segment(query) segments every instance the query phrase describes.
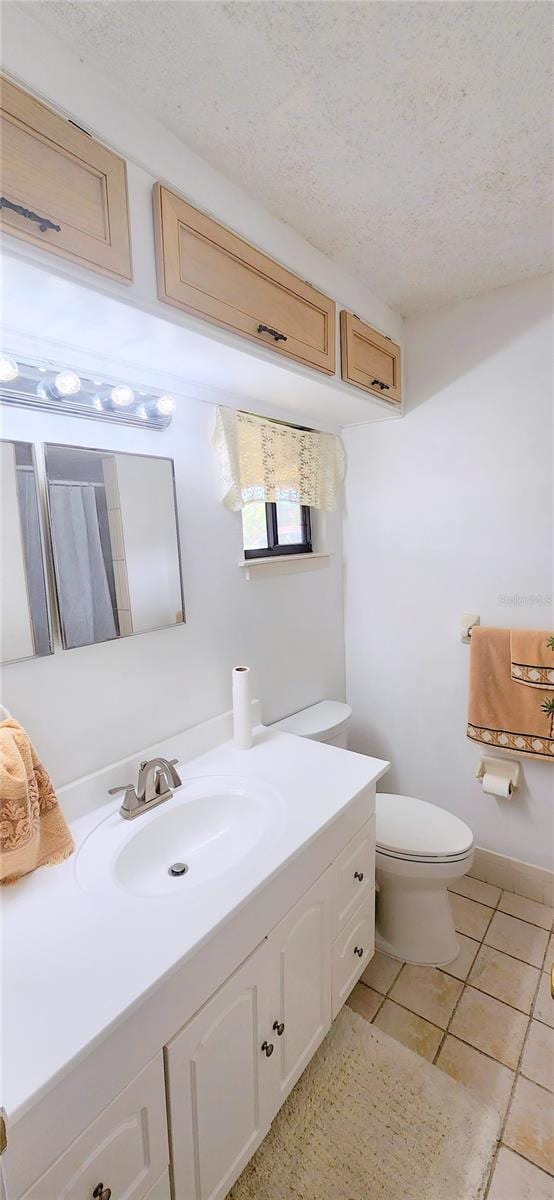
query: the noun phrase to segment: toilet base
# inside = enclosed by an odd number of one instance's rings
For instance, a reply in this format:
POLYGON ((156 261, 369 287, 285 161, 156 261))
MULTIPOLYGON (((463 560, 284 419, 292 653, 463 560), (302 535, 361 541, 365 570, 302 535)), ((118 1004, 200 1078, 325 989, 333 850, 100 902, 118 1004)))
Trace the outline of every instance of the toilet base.
POLYGON ((457 957, 460 947, 454 924, 447 886, 453 878, 459 878, 471 868, 473 852, 463 861, 452 863, 424 863, 387 858, 376 852, 376 877, 379 887, 376 910, 376 948, 398 960, 418 965, 445 966, 457 957))

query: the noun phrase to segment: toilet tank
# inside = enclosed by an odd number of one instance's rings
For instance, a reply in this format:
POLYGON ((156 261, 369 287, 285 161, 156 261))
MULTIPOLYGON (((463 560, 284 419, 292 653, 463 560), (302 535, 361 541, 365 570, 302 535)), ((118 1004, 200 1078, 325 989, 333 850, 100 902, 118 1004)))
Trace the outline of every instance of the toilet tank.
POLYGON ((273 724, 271 728, 298 735, 346 749, 348 748, 348 728, 352 713, 351 707, 345 703, 326 699, 273 724))

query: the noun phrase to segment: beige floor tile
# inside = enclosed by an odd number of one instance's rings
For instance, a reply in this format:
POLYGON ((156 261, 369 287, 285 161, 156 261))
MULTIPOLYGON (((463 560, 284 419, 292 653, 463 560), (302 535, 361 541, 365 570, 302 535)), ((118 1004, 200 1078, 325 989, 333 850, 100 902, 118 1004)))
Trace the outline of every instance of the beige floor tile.
POLYGON ((453 962, 439 969, 454 977, 463 981, 467 978, 469 972, 479 947, 478 942, 459 933, 458 938, 460 945, 460 950, 458 955, 453 962))
POLYGON ((452 1077, 463 1084, 486 1103, 494 1106, 503 1118, 506 1112, 514 1080, 514 1072, 499 1062, 494 1062, 488 1057, 448 1034, 438 1056, 436 1065, 452 1077))
POLYGON ((450 893, 450 900, 453 916, 456 931, 478 940, 482 940, 493 913, 493 909, 454 893, 450 893))
POLYGON ((537 1085, 520 1076, 517 1081, 504 1134, 504 1140, 507 1145, 543 1169, 554 1173, 554 1140, 553 1095, 537 1085))
POLYGON ((399 975, 390 993, 390 997, 413 1012, 443 1029, 446 1028, 457 1001, 463 989, 463 984, 436 968, 406 964, 399 975))
POLYGON ((554 1028, 554 1000, 551 994, 550 974, 542 973, 537 996, 533 1012, 534 1018, 554 1028))
POLYGON ((512 957, 483 943, 470 972, 468 982, 474 987, 526 1013, 530 1014, 540 975, 539 969, 512 957))
POLYGON ((497 904, 501 893, 501 889, 467 875, 459 879, 452 882, 449 887, 449 891, 494 908, 497 904))
POLYGON ((484 938, 485 943, 537 967, 541 968, 548 939, 548 933, 542 929, 501 912, 496 911, 484 938))
POLYGON ((454 1015, 450 1028, 451 1033, 488 1054, 495 1059, 512 1069, 516 1069, 527 1028, 528 1021, 525 1015, 494 998, 467 985, 454 1015))
POLYGON ((362 981, 382 994, 386 994, 399 973, 403 964, 399 961, 392 958, 376 950, 373 958, 361 977, 362 981))
POLYGON ((387 999, 383 1005, 374 1021, 375 1026, 392 1036, 423 1057, 432 1062, 443 1035, 442 1031, 435 1026, 387 999))
POLYGON ((522 1058, 520 1071, 529 1079, 552 1091, 554 1090, 554 1029, 533 1019, 531 1022, 522 1058))
POLYGON ((540 927, 550 932, 554 915, 554 910, 542 904, 522 897, 516 894, 504 891, 502 895, 499 906, 499 910, 520 919, 540 927))
POLYGON ((362 983, 358 983, 348 997, 347 1002, 350 1008, 371 1022, 383 1000, 382 995, 362 983))
POLYGON ((490 1190, 488 1194, 488 1200, 554 1200, 554 1181, 550 1176, 504 1146, 501 1146, 496 1162, 490 1190))

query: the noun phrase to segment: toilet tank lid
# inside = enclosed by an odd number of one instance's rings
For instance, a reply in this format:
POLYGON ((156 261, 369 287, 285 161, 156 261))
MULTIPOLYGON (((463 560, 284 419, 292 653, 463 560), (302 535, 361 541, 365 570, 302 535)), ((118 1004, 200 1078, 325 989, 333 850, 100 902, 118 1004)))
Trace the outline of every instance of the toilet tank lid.
POLYGON ((351 707, 346 703, 330 700, 325 700, 297 712, 272 725, 272 728, 320 741, 324 741, 328 738, 336 736, 349 722, 352 712, 351 707))

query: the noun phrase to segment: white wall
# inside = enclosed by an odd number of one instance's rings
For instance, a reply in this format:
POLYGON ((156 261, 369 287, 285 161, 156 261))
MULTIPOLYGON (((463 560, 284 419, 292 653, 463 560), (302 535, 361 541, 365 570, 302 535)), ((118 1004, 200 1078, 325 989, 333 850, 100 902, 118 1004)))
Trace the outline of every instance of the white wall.
POLYGON ((18 500, 15 447, 9 444, 0 444, 0 526, 2 537, 2 566, 0 584, 0 645, 1 655, 15 659, 34 655, 34 641, 29 602, 23 544, 23 537, 18 500))
POLYGON ((551 866, 554 787, 552 764, 522 760, 523 785, 510 801, 484 795, 474 776, 480 748, 465 738, 469 646, 460 643, 459 626, 462 612, 479 612, 483 625, 552 628, 552 400, 550 304, 551 280, 542 278, 495 292, 407 322, 408 412, 402 421, 348 431, 347 517, 344 524, 347 696, 354 709, 353 748, 375 753, 394 762, 383 789, 417 795, 451 810, 470 823, 479 845, 537 865, 551 866), (505 602, 509 597, 526 599, 525 604, 505 602))
POLYGON ((340 525, 339 516, 330 516, 326 523, 331 558, 317 569, 261 576, 248 582, 237 564, 242 555, 240 515, 228 512, 219 504, 217 476, 209 439, 213 411, 209 405, 191 401, 182 403, 169 431, 158 433, 49 414, 2 409, 2 437, 42 442, 47 440, 174 457, 187 624, 91 647, 56 652, 53 656, 5 666, 2 671, 2 701, 26 727, 58 785, 230 708, 230 668, 239 661, 253 665, 254 693, 262 700, 263 720, 272 721, 320 698, 344 696, 344 667, 340 525))

